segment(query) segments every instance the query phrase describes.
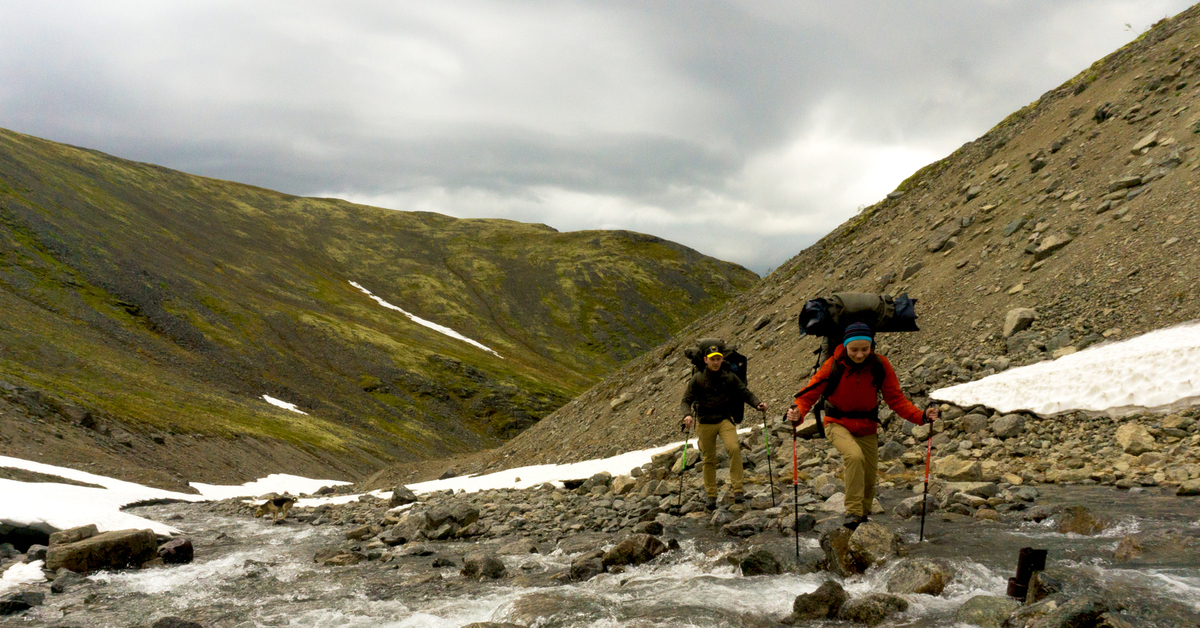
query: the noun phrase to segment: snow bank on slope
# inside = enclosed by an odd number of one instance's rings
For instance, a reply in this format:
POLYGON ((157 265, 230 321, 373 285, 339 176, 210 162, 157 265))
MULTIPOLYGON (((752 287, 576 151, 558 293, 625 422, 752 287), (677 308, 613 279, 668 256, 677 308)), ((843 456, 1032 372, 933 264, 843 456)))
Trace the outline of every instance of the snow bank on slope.
POLYGON ((350 280, 350 284, 384 307, 390 309, 400 312, 416 323, 443 334, 470 344, 489 352, 503 359, 496 351, 449 328, 418 317, 390 303, 375 295, 359 284, 350 280))
POLYGON ((1200 402, 1200 323, 1193 322, 1148 333, 1125 341, 1095 347, 1054 360, 1012 369, 977 381, 941 389, 930 393, 932 398, 962 406, 981 404, 1002 412, 1028 410, 1044 416, 1071 411, 1103 412, 1116 416, 1147 410, 1164 410, 1200 402))
POLYGON ((267 402, 272 405, 298 413, 305 415, 308 413, 302 411, 294 404, 274 398, 264 394, 262 397, 267 402))

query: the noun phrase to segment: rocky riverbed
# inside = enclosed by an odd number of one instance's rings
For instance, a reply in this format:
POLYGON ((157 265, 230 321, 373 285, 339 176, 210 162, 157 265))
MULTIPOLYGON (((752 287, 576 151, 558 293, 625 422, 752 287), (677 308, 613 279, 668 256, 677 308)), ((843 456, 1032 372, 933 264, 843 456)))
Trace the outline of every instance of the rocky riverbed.
MULTIPOLYGON (((725 493, 716 512, 705 510, 693 450, 680 480, 681 451, 666 452, 624 475, 601 474, 559 486, 413 495, 401 486, 383 496, 338 497, 352 488, 323 489, 325 503, 305 500, 277 525, 253 517, 254 500, 140 506, 132 511, 181 529, 196 549, 193 563, 168 566, 153 560, 145 569, 95 572, 85 578, 59 570, 48 583, 21 585, 22 594, 43 594, 38 604, 0 619, 3 625, 148 626, 172 616, 204 626, 461 626, 484 620, 526 626, 739 626, 816 625, 837 620, 888 626, 1196 626, 1200 621, 1200 503, 1189 487, 1198 461, 1195 415, 1187 413, 1125 421, 1106 439, 1096 438, 1110 425, 1104 417, 1069 420, 988 414, 980 409, 949 408, 933 432, 937 455, 923 543, 918 541, 924 456, 917 443, 927 435, 894 424, 884 433, 881 493, 872 522, 852 534, 841 527, 839 461, 822 439, 796 442, 800 483, 793 488, 791 432, 773 431, 769 464, 761 427, 742 435, 750 501, 734 505, 725 493), (1050 556, 1026 604, 1005 597, 1021 547, 1045 548, 1050 556)), ((43 547, 7 555, 3 566, 36 560, 43 547)))

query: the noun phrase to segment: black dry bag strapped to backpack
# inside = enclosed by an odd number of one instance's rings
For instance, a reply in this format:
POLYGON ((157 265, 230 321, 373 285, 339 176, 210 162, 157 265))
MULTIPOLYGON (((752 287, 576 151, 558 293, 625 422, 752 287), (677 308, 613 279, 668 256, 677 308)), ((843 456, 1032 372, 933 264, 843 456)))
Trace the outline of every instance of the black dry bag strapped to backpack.
MULTIPOLYGON (((714 351, 721 353, 724 357, 722 370, 730 371, 746 385, 748 376, 747 371, 748 359, 737 351, 735 346, 725 344, 720 338, 703 338, 698 341, 696 346, 685 349, 684 354, 698 370, 702 371, 706 368, 705 357, 714 351)), ((739 399, 726 410, 735 424, 739 424, 744 420, 745 404, 739 399)))

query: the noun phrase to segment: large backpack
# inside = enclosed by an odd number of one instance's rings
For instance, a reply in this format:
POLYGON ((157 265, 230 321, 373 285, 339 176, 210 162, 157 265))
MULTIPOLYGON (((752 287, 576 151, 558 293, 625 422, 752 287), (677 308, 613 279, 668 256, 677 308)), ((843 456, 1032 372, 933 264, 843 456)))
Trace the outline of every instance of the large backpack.
POLYGON ((834 293, 831 297, 813 299, 806 302, 798 318, 800 336, 817 336, 822 338, 817 367, 824 363, 832 354, 835 347, 842 342, 844 331, 852 323, 860 322, 868 325, 877 333, 920 331, 916 323, 917 315, 915 309, 916 300, 904 294, 895 297, 880 294, 853 292, 834 293))
MULTIPOLYGON (((703 371, 706 367, 705 356, 715 351, 723 354, 724 360, 721 371, 730 371, 746 385, 748 376, 747 372, 748 358, 738 352, 736 346, 726 345, 722 339, 716 338, 703 338, 698 340, 696 345, 685 349, 684 354, 691 362, 695 370, 703 371)), ((736 404, 732 404, 727 410, 735 424, 739 424, 744 420, 745 404, 739 399, 736 404)))
MULTIPOLYGON (((916 322, 917 316, 915 308, 917 301, 905 294, 894 297, 881 294, 854 292, 841 292, 832 294, 829 298, 817 298, 805 302, 798 318, 800 336, 816 336, 821 338, 821 344, 814 352, 818 357, 810 372, 810 377, 831 357, 836 347, 842 342, 846 327, 857 322, 865 323, 877 333, 906 332, 919 331, 916 322)), ((825 384, 825 390, 813 409, 820 436, 825 437, 822 416, 827 399, 835 390, 841 379, 843 367, 836 362, 825 384)), ((878 392, 882 389, 883 368, 876 360, 873 366, 873 381, 878 392)), ((811 386, 797 395, 809 392, 811 386)), ((819 382, 812 386, 823 384, 819 382)))

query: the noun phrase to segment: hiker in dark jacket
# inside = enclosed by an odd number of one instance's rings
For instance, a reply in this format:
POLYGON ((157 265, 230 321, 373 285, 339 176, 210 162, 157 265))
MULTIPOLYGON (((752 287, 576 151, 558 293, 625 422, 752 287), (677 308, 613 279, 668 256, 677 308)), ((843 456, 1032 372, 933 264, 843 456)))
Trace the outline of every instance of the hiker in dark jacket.
POLYGON ((900 387, 895 371, 887 358, 874 352, 874 332, 864 323, 853 323, 846 328, 843 341, 797 396, 795 405, 788 411, 787 418, 795 427, 821 397, 825 396, 823 425, 826 436, 839 451, 844 463, 846 526, 852 529, 867 521, 874 498, 877 470, 878 399, 881 393, 885 402, 897 415, 919 426, 939 418, 939 409, 935 403, 922 412, 906 398, 900 387), (840 370, 841 375, 834 390, 826 390, 831 375, 840 370))
POLYGON ((707 347, 705 355, 705 368, 689 380, 681 405, 685 428, 690 429, 694 422, 694 417, 699 420, 698 437, 703 459, 703 474, 707 499, 707 508, 714 511, 717 502, 716 467, 716 438, 720 436, 730 460, 730 481, 734 501, 739 504, 745 500, 743 488, 743 469, 736 427, 731 418, 731 410, 744 402, 762 411, 766 411, 766 404, 761 402, 734 373, 722 369, 724 357, 717 346, 707 347))

